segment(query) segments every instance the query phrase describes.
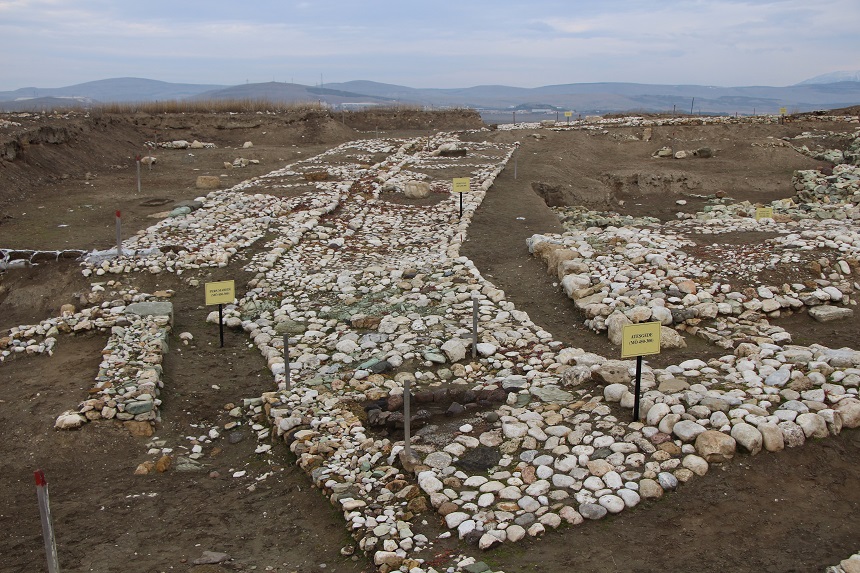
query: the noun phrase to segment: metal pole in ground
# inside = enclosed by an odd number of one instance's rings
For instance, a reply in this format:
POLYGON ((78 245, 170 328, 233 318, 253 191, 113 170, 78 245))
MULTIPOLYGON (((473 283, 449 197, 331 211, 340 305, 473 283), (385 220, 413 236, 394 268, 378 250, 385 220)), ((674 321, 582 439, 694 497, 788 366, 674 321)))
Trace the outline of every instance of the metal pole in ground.
POLYGON ((404 399, 404 449, 407 462, 412 460, 411 449, 411 424, 410 401, 410 384, 409 377, 405 377, 404 382, 403 401, 404 399))
POLYGON ((633 421, 635 422, 639 420, 640 401, 641 385, 642 361, 642 356, 637 356, 636 364, 635 387, 633 421))
POLYGON ((289 343, 289 334, 285 334, 283 337, 284 347, 285 374, 285 379, 286 389, 291 389, 290 370, 289 343))
POLYGON ((48 573, 59 573, 58 555, 57 554, 56 543, 50 511, 48 486, 44 472, 38 469, 34 474, 35 478, 39 508, 40 512, 43 536, 48 565, 48 573))
POLYGON ((141 173, 140 166, 141 156, 137 154, 136 158, 136 162, 137 184, 137 191, 139 195, 141 192, 141 173))
POLYGON ((121 218, 121 213, 118 209, 115 213, 116 221, 116 236, 117 254, 117 258, 122 257, 121 218))
POLYGON ((478 334, 478 326, 479 304, 479 296, 476 290, 472 292, 473 310, 473 331, 472 357, 476 358, 477 354, 478 334))
POLYGON ((517 178, 518 156, 518 147, 517 147, 514 152, 514 175, 515 181, 517 178))
POLYGON ((223 348, 224 346, 224 341, 223 318, 223 304, 218 304, 219 322, 219 331, 220 347, 223 348))

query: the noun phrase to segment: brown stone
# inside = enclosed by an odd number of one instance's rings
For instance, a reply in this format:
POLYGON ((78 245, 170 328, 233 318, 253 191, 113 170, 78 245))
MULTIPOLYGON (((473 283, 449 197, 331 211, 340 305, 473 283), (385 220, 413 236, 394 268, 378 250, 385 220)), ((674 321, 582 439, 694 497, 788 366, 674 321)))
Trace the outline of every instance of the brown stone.
POLYGON ((147 421, 134 421, 132 420, 124 422, 124 426, 128 429, 133 436, 138 437, 149 437, 153 435, 154 431, 152 424, 147 421))
POLYGON ((155 468, 159 473, 163 473, 169 470, 172 465, 172 459, 170 456, 164 455, 155 463, 155 468))
POLYGON ((381 317, 360 315, 356 315, 350 318, 350 323, 353 328, 362 329, 369 329, 374 330, 378 328, 381 321, 381 317))
POLYGON ((138 465, 134 472, 134 475, 146 475, 152 472, 155 468, 155 463, 151 461, 147 461, 138 465))
POLYGON ((437 511, 440 515, 444 516, 459 510, 458 506, 452 502, 444 502, 438 507, 437 511))
POLYGON ((426 497, 422 496, 418 496, 411 499, 407 505, 407 509, 413 513, 421 513, 429 509, 426 497))
POLYGON ((396 493, 403 489, 408 483, 404 480, 393 480, 384 486, 384 487, 390 491, 396 493))
POLYGON ((216 176, 210 176, 202 175, 197 177, 195 185, 197 189, 216 189, 220 188, 221 182, 220 177, 216 176))
POLYGON ((531 484, 535 482, 537 478, 536 477, 536 469, 532 466, 527 466, 522 470, 521 474, 521 478, 523 482, 527 484, 531 484))
POLYGON ((801 392, 812 389, 814 386, 814 384, 810 378, 806 376, 802 376, 792 380, 788 385, 789 389, 799 392, 801 392))
POLYGON ((663 490, 659 483, 651 479, 641 479, 639 486, 639 493, 642 498, 647 499, 657 499, 663 496, 663 490))
POLYGON ((681 453, 681 448, 673 442, 669 441, 658 444, 658 449, 667 453, 674 457, 675 456, 679 456, 681 453))
POLYGON ((458 478, 454 476, 448 476, 442 480, 443 484, 447 487, 457 490, 462 489, 462 481, 458 478))
POLYGON ((310 181, 326 181, 329 177, 329 173, 326 171, 319 171, 317 172, 308 172, 303 174, 305 180, 310 181))
POLYGON ((697 290, 697 287, 695 282, 689 279, 682 279, 675 282, 679 291, 685 294, 696 294, 697 290))
POLYGON ((732 459, 736 451, 736 443, 735 439, 728 435, 718 431, 712 430, 707 430, 696 437, 695 447, 699 456, 700 456, 710 463, 720 463, 732 459))
POLYGON ((409 500, 413 499, 421 495, 421 491, 419 487, 413 484, 410 484, 405 487, 399 492, 396 495, 397 498, 409 500))

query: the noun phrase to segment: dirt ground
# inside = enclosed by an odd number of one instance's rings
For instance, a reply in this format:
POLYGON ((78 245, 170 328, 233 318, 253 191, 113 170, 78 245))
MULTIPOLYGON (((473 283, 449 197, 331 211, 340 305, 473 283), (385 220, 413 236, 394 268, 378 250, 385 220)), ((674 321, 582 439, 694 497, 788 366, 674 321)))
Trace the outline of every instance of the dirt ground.
MULTIPOLYGON (((76 432, 52 431, 54 418, 86 397, 107 335, 64 337, 52 357, 17 357, 0 366, 0 562, 2 571, 27 572, 45 569, 32 471, 41 467, 48 476, 62 571, 168 571, 210 573, 237 570, 296 572, 372 572, 367 557, 340 555, 352 543, 338 514, 295 466, 287 449, 278 445, 270 456, 253 453, 258 443, 248 420, 206 447, 202 471, 134 476, 135 466, 153 458, 147 445, 156 438, 181 452, 214 427, 229 423, 228 406, 272 389, 264 361, 239 332, 226 331, 225 348, 218 348, 218 331, 206 323, 202 295, 168 275, 134 277, 140 290, 173 289, 176 322, 166 363, 161 425, 153 438, 138 438, 107 422, 93 423, 76 432), (220 565, 192 565, 206 550, 229 553, 233 561, 220 565), (191 344, 180 344, 179 332, 193 333, 191 344)), ((321 114, 275 116, 240 114, 228 117, 202 114, 54 119, 5 117, 25 124, 6 134, 18 142, 15 160, 0 160, 0 248, 36 249, 107 248, 114 242, 114 211, 121 210, 124 237, 157 221, 151 216, 205 193, 194 188, 196 175, 223 175, 225 187, 359 137, 422 135, 432 128, 475 127, 475 117, 440 118, 424 124, 415 118, 366 117, 354 124, 321 114), (157 139, 214 142, 216 149, 150 151, 143 143, 157 139), (136 190, 135 155, 152 153, 159 159, 153 169, 141 169, 141 193, 136 190), (259 160, 261 164, 226 171, 221 165, 240 157, 259 160)), ((707 196, 722 190, 736 200, 758 201, 791 196, 791 171, 825 166, 786 148, 767 144, 808 131, 852 131, 847 125, 799 122, 778 126, 655 128, 651 142, 633 140, 643 129, 625 128, 600 132, 540 130, 546 139, 535 139, 530 131, 493 131, 463 137, 520 143, 516 178, 511 164, 497 179, 473 221, 464 253, 534 321, 567 343, 611 355, 606 338, 591 333, 540 262, 529 255, 524 240, 533 233, 562 232, 561 223, 531 186, 538 182, 558 187, 565 200, 628 214, 673 219, 677 210, 696 210, 707 196), (713 148, 714 158, 679 161, 651 158, 651 154, 664 145, 686 149, 713 148)), ((857 551, 860 529, 854 517, 860 509, 860 434, 856 430, 791 451, 742 458, 680 488, 678 492, 602 521, 547 534, 543 539, 492 551, 479 557, 505 571, 820 571, 857 551)), ((0 330, 52 316, 90 287, 73 261, 61 261, 0 274, 0 330)), ((860 337, 857 321, 824 328, 797 314, 783 323, 799 342, 845 346, 860 337)), ((660 356, 654 363, 723 354, 688 336, 688 348, 660 356)), ((238 271, 246 258, 238 257, 226 268, 200 273, 200 280, 249 279, 238 271)), ((453 547, 439 543, 440 553, 453 547)))

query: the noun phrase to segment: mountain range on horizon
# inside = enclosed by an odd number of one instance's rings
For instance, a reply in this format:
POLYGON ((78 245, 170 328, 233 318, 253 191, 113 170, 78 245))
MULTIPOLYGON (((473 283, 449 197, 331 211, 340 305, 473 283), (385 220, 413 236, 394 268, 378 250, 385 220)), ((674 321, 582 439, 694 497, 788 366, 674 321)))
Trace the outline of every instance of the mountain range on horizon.
POLYGON ((267 100, 286 103, 317 102, 338 110, 371 106, 412 105, 427 107, 463 107, 502 112, 539 110, 545 113, 571 110, 582 114, 630 111, 661 112, 692 109, 693 113, 724 114, 778 113, 780 108, 786 108, 790 113, 860 105, 860 71, 844 71, 820 75, 786 87, 756 86, 728 87, 693 85, 670 85, 615 82, 558 84, 529 88, 495 85, 474 86, 465 88, 416 88, 365 80, 331 83, 315 86, 279 82, 249 83, 230 86, 211 84, 173 83, 141 78, 111 78, 57 88, 26 87, 11 91, 0 91, 0 111, 39 110, 117 102, 128 103, 174 100, 267 100))

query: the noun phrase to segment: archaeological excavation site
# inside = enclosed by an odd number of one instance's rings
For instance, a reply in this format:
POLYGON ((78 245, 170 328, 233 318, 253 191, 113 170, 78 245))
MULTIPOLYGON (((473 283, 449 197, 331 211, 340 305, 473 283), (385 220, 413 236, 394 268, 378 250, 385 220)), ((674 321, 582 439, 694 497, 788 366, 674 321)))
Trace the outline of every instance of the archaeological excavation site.
POLYGON ((860 572, 860 438, 860 107, 784 116, 624 115, 488 125, 474 110, 377 109, 344 113, 299 105, 272 111, 129 113, 90 111, 0 114, 0 476, 0 570, 14 572, 45 571, 45 551, 33 475, 45 471, 60 569, 65 572, 493 573, 544 572, 860 572), (656 345, 637 355, 630 335, 646 327, 656 345))

